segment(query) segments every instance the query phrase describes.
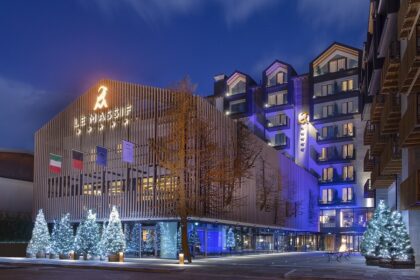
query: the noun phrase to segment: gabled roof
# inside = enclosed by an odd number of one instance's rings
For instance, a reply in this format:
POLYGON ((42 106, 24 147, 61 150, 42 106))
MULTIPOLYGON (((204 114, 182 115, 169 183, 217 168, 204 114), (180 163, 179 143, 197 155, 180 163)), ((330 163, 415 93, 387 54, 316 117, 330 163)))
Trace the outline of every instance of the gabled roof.
POLYGON ((284 62, 277 59, 273 61, 267 68, 263 70, 263 75, 269 75, 272 71, 274 71, 276 65, 280 64, 286 67, 290 68, 294 75, 295 74, 296 76, 296 72, 294 68, 289 64, 284 62), (266 73, 269 72, 271 72, 270 73, 266 73))
POLYGON ((356 56, 360 56, 362 52, 362 50, 341 43, 335 42, 334 42, 329 46, 319 55, 312 61, 311 62, 311 66, 315 66, 319 64, 326 58, 334 52, 338 50, 339 51, 343 51, 352 54, 356 56))
POLYGON ((236 79, 241 76, 245 77, 245 78, 250 80, 251 82, 255 83, 255 81, 248 75, 240 71, 236 70, 228 77, 228 78, 226 82, 227 84, 228 82, 228 84, 236 79))

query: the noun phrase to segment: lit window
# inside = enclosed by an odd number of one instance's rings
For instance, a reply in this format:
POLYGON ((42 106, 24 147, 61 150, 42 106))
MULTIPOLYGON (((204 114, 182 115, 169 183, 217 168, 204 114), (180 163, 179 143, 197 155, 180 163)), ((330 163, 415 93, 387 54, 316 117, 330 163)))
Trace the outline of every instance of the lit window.
POLYGON ((344 114, 348 114, 353 113, 353 102, 351 101, 347 102, 342 103, 342 112, 340 113, 344 114))
POLYGON ((354 136, 353 125, 353 123, 345 123, 347 124, 343 124, 343 136, 354 136))
POLYGON ((323 168, 322 173, 322 181, 326 182, 328 181, 332 181, 333 179, 334 171, 335 170, 331 167, 327 168, 323 168))
POLYGON ((353 188, 349 187, 347 187, 342 189, 342 201, 344 202, 348 202, 353 200, 353 188))
POLYGON ((342 146, 342 155, 344 159, 351 158, 353 157, 354 151, 354 145, 352 144, 346 144, 342 146))
POLYGON ((279 92, 271 93, 268 95, 268 104, 269 106, 282 105, 287 104, 287 91, 283 91, 279 92))
POLYGON ((288 124, 288 118, 286 114, 284 114, 280 113, 282 114, 277 114, 273 116, 268 117, 268 119, 271 124, 271 126, 283 126, 288 124))
POLYGON ((350 180, 350 181, 354 179, 354 167, 351 165, 347 165, 349 166, 344 166, 343 168, 343 172, 342 174, 343 180, 350 180))
POLYGON ((334 200, 334 189, 323 189, 322 192, 322 200, 324 203, 331 202, 334 200))
POLYGON ((238 79, 237 82, 231 85, 229 85, 229 93, 233 95, 234 94, 238 94, 247 92, 246 91, 246 84, 245 80, 241 79, 238 79))

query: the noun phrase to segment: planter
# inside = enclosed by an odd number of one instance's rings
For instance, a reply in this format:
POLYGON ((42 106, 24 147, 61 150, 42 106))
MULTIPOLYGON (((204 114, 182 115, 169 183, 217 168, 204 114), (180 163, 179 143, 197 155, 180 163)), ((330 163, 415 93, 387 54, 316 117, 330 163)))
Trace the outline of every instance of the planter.
POLYGON ((59 257, 59 259, 69 259, 70 258, 68 254, 60 254, 59 257))
POLYGON ((39 252, 37 253, 36 254, 36 258, 45 258, 46 256, 47 255, 43 252, 39 252))
POLYGON ((415 269, 415 259, 413 258, 412 260, 408 260, 404 261, 387 259, 381 259, 379 263, 380 268, 381 267, 395 269, 415 269))
POLYGON ((108 255, 108 261, 111 262, 119 262, 119 256, 118 254, 114 254, 112 255, 108 255))
POLYGON ((381 258, 372 256, 365 256, 366 261, 366 265, 371 266, 379 266, 379 261, 380 263, 381 258))

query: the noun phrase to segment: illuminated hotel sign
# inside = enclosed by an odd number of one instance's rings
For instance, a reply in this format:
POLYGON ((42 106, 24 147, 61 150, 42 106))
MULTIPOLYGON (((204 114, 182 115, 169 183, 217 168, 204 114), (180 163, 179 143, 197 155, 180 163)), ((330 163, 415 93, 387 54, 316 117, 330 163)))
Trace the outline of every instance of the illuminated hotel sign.
POLYGON ((107 111, 100 111, 100 109, 108 108, 106 97, 108 93, 108 88, 104 86, 100 86, 98 90, 99 95, 97 97, 95 105, 93 110, 97 112, 94 112, 74 118, 73 126, 75 131, 78 136, 84 131, 91 134, 94 130, 103 131, 107 125, 111 128, 115 128, 119 122, 123 124, 123 125, 127 125, 129 121, 128 118, 132 112, 132 106, 130 105, 125 106, 106 110, 107 111))
POLYGON ((301 113, 299 113, 298 118, 298 123, 301 124, 307 124, 309 121, 309 115, 307 113, 303 112, 301 113))

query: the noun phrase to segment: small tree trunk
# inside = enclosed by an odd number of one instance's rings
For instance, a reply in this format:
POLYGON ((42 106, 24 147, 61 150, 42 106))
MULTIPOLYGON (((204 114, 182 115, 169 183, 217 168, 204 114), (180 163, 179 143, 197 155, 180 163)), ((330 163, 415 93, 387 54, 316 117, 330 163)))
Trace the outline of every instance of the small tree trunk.
POLYGON ((192 260, 190 250, 188 244, 188 239, 187 222, 187 218, 185 217, 181 217, 181 238, 182 250, 186 259, 187 259, 189 263, 192 263, 192 260))

